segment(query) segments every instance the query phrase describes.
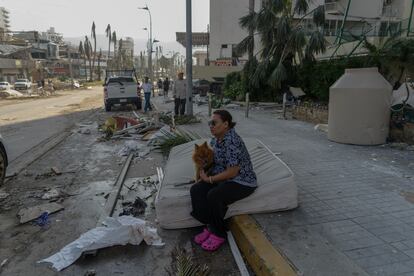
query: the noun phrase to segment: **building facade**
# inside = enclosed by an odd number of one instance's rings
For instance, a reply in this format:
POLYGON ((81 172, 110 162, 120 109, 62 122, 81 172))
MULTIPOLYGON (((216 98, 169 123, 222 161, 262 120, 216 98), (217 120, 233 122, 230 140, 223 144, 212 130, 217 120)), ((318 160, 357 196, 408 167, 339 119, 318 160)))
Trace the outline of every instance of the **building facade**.
MULTIPOLYGON (((394 33, 399 32, 402 34, 413 34, 414 26, 414 22, 409 23, 410 15, 412 10, 413 0, 314 0, 309 2, 309 11, 310 11, 321 5, 325 5, 325 26, 324 30, 327 40, 332 43, 336 41, 340 38, 341 42, 349 42, 356 39, 357 36, 378 37, 389 36, 394 33)), ((241 29, 239 23, 239 19, 243 16, 248 14, 249 0, 210 0, 210 26, 209 59, 212 64, 227 66, 235 66, 235 58, 238 62, 247 59, 247 56, 239 57, 235 49, 236 45, 244 39, 248 34, 246 30, 241 29)), ((309 15, 303 23, 305 29, 309 32, 313 31, 316 27, 312 22, 312 15, 309 15)), ((255 0, 255 10, 258 11, 262 4, 262 0, 255 0)), ((261 48, 256 38, 255 52, 261 48)), ((301 18, 298 14, 297 19, 301 18)))
POLYGON ((9 37, 10 25, 9 15, 9 11, 3 7, 0 7, 0 41, 8 40, 6 39, 9 37))

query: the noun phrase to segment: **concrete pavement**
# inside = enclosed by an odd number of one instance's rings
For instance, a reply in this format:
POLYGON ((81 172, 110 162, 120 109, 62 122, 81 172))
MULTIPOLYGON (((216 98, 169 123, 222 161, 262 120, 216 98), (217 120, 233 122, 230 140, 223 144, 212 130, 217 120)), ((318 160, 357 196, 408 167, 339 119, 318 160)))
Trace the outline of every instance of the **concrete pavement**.
MULTIPOLYGON (((296 175, 296 181, 299 187, 299 195, 300 207, 292 211, 257 215, 253 215, 275 247, 281 250, 298 270, 301 275, 414 275, 414 187, 414 152, 403 151, 385 146, 365 147, 339 144, 328 141, 325 133, 315 131, 312 125, 305 122, 278 120, 272 111, 252 110, 250 118, 246 119, 243 110, 230 110, 237 122, 236 131, 244 137, 259 138, 275 152, 281 152, 280 158, 288 164, 296 175)), ((205 136, 209 135, 207 125, 199 124, 187 127, 205 136)), ((206 106, 194 109, 205 117, 207 113, 206 106)), ((171 110, 172 104, 165 105, 158 99, 161 108, 171 110)))
POLYGON ((10 162, 13 162, 17 158, 43 141, 53 136, 63 132, 73 125, 76 118, 87 115, 89 109, 98 108, 102 106, 102 88, 98 87, 91 90, 79 90, 60 92, 55 96, 48 98, 35 98, 28 100, 20 100, 4 101, 0 102, 0 131, 8 145, 8 153, 10 162))

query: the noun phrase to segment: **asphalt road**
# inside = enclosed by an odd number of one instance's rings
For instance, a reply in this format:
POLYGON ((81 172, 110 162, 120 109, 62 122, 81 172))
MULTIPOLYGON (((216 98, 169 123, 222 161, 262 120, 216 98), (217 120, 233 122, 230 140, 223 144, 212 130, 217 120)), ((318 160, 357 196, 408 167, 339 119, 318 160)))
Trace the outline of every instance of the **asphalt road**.
POLYGON ((93 109, 102 107, 102 87, 96 87, 91 90, 78 90, 61 92, 54 96, 46 98, 23 99, 9 100, 0 100, 0 133, 6 141, 8 151, 9 161, 12 162, 19 158, 24 158, 26 152, 49 138, 62 132, 73 126, 77 118, 88 115, 93 109))

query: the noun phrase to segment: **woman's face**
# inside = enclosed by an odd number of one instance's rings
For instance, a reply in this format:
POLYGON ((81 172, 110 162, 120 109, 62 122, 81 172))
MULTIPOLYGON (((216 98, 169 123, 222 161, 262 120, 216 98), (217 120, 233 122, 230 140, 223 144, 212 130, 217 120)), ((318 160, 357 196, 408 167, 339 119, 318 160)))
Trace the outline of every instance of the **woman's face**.
POLYGON ((223 122, 220 116, 216 114, 213 114, 209 123, 210 130, 213 136, 217 137, 221 137, 227 132, 228 128, 228 122, 223 122))

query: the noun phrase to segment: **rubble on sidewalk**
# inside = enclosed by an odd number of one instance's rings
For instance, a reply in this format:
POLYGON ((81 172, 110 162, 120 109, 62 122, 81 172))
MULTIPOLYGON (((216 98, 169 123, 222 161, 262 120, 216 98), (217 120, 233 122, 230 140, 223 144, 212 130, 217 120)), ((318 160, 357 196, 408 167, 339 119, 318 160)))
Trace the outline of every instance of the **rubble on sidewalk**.
POLYGON ((316 126, 315 124, 314 130, 316 130, 324 132, 326 132, 327 134, 328 130, 328 124, 317 124, 316 126))
POLYGON ((7 198, 11 195, 10 194, 3 191, 0 191, 0 200, 2 200, 7 198))
POLYGON ((48 212, 50 214, 57 212, 64 209, 65 208, 61 205, 56 203, 46 203, 48 204, 44 204, 32 207, 24 208, 19 211, 17 215, 20 219, 20 224, 23 224, 27 222, 31 221, 40 217, 44 212, 48 212))
POLYGON ((147 203, 138 196, 137 196, 134 202, 128 201, 126 201, 122 202, 123 209, 119 216, 130 216, 137 217, 140 215, 144 214, 147 207, 147 203))
POLYGON ((147 245, 160 246, 165 245, 157 233, 157 229, 149 225, 148 221, 129 216, 123 216, 115 218, 109 217, 104 220, 103 226, 92 229, 83 234, 76 240, 67 245, 57 253, 45 259, 38 261, 38 263, 48 262, 52 264, 54 269, 60 271, 72 264, 81 256, 83 252, 91 251, 116 245, 128 245, 126 244, 139 245, 143 240, 147 245))
POLYGON ((61 195, 59 191, 56 189, 51 189, 45 193, 41 198, 41 199, 46 200, 54 199, 59 197, 61 195))
POLYGON ((135 155, 136 155, 140 154, 138 153, 139 151, 144 145, 136 141, 132 141, 126 141, 118 153, 119 156, 127 156, 132 153, 135 155))

